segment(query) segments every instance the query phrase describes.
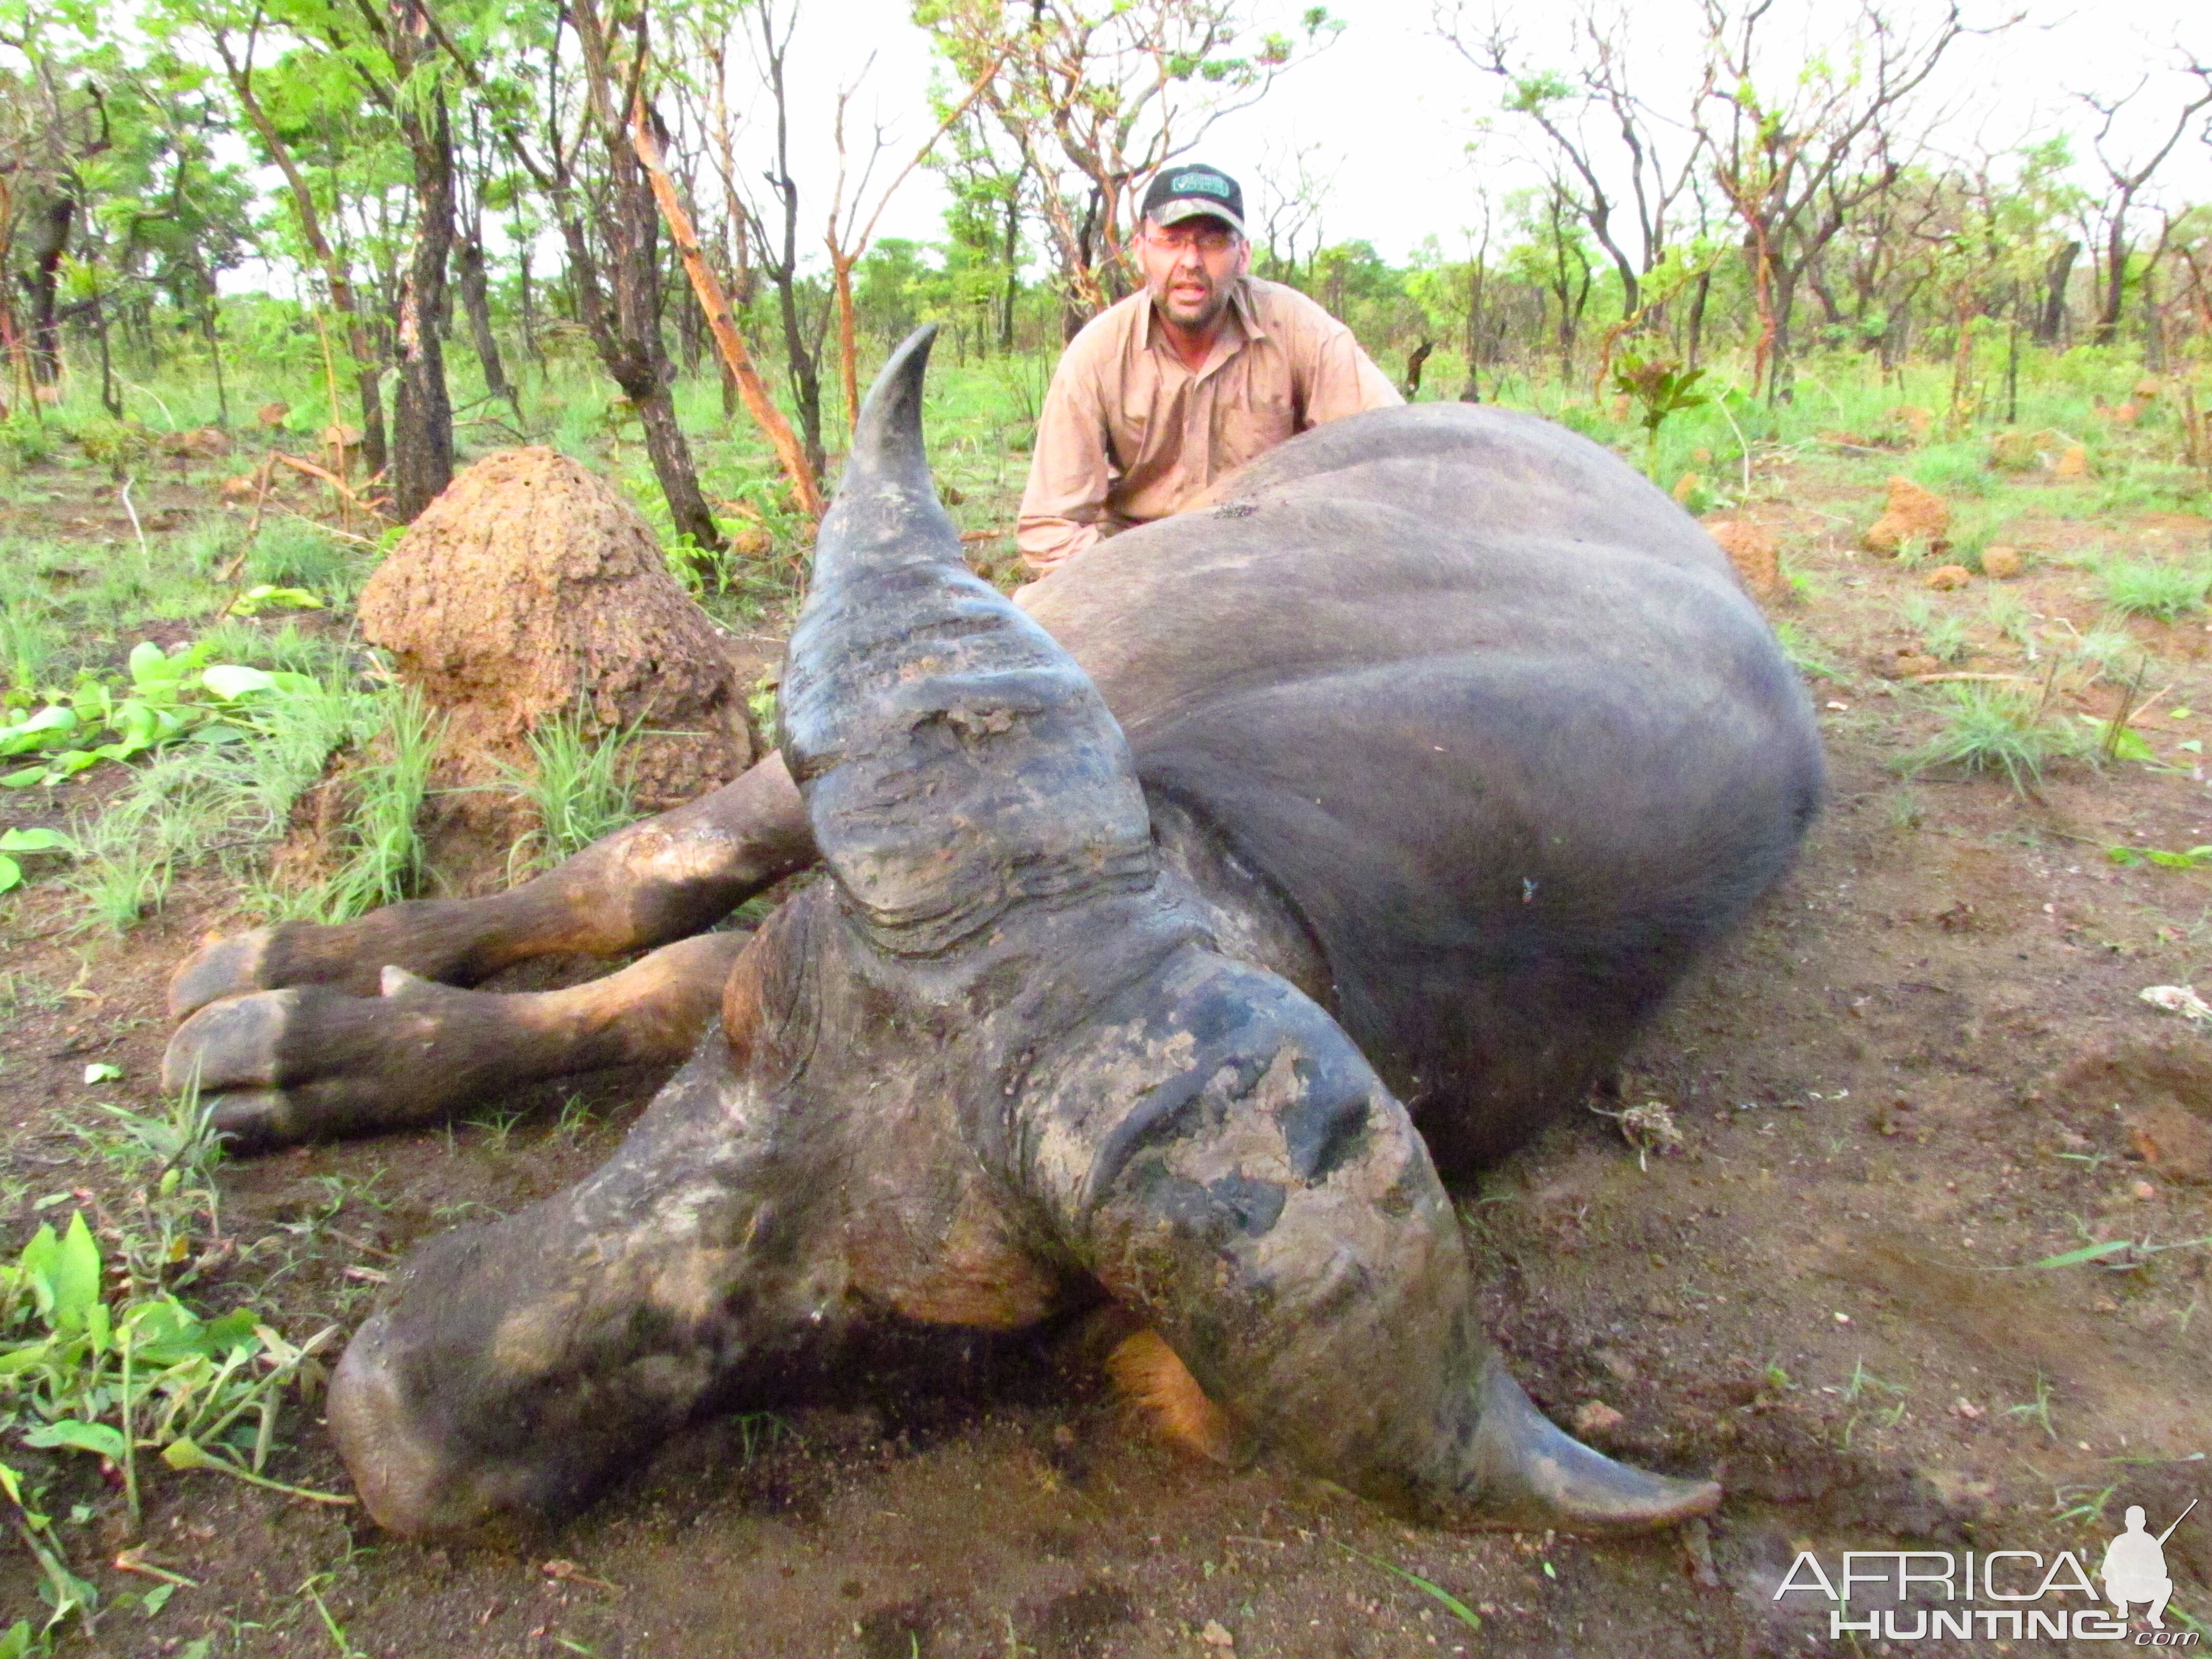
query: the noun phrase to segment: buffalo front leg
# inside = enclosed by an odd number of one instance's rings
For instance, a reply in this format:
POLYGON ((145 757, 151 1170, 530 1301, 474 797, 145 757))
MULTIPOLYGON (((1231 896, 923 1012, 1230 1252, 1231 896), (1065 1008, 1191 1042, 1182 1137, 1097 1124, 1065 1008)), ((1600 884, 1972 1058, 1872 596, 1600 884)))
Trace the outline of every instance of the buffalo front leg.
POLYGON ((190 956, 173 975, 169 993, 170 1016, 180 1019, 216 1000, 258 990, 318 985, 360 998, 377 995, 383 968, 395 965, 426 980, 470 986, 512 963, 538 956, 568 952, 611 957, 681 939, 714 925, 749 896, 813 862, 816 853, 799 796, 779 755, 772 754, 728 785, 683 806, 615 832, 555 868, 505 892, 477 899, 408 901, 339 925, 288 922, 218 940, 190 956))
POLYGON ((818 1340, 842 1304, 828 1170, 818 1126, 778 1111, 732 1069, 729 1046, 715 1035, 665 1089, 612 1161, 576 1187, 499 1222, 441 1235, 409 1261, 387 1304, 354 1337, 332 1380, 327 1421, 372 1516, 407 1536, 467 1528, 501 1511, 556 1512, 576 1506, 613 1470, 678 1426, 728 1373, 818 1340))
POLYGON ((1009 1145, 1023 1149, 1020 1182, 1041 1200, 1070 1253, 1172 1346, 1211 1398, 1236 1419, 1340 1485, 1450 1521, 1607 1533, 1661 1526, 1711 1509, 1721 1494, 1714 1484, 1651 1474, 1616 1463, 1567 1437, 1534 1409, 1478 1325, 1470 1267, 1452 1207, 1407 1115, 1328 1016, 1283 981, 1194 946, 1173 955, 1146 991, 1096 1015, 1096 1030, 1039 1072, 1066 1081, 1014 1107, 1009 1145))
POLYGON ((320 984, 234 997, 204 1006, 173 1034, 164 1059, 162 1085, 173 1092, 196 1085, 212 1103, 212 1124, 239 1152, 421 1126, 533 1082, 611 1067, 677 1064, 693 1051, 713 1021, 732 965, 749 935, 725 931, 680 940, 617 972, 580 985, 545 993, 493 994, 434 984, 393 966, 383 969, 380 996, 356 997, 320 984))

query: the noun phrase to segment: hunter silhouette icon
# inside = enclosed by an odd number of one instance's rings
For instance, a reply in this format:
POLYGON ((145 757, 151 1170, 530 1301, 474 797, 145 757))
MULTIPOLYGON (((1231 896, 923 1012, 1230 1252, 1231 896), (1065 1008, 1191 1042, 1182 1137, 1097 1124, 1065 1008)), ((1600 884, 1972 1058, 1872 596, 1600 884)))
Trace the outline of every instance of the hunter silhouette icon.
POLYGON ((2125 1511, 2125 1531, 2109 1544, 2100 1570, 2108 1596, 2121 1620, 2126 1619, 2130 1602, 2148 1603, 2148 1621, 2153 1629, 2164 1629, 2162 1614, 2173 1588, 2166 1570, 2162 1545, 2197 1505, 2194 1498, 2173 1524, 2154 1537, 2147 1533, 2145 1510, 2140 1506, 2131 1506, 2125 1511))

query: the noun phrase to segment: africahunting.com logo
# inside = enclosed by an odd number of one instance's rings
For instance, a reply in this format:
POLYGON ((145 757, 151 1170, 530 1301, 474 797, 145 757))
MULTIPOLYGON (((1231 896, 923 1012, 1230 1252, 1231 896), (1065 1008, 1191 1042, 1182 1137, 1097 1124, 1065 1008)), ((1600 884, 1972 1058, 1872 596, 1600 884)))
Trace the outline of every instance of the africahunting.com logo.
POLYGON ((2197 1505, 2194 1499, 2162 1533, 2151 1534, 2141 1505, 2125 1510, 2125 1529, 2110 1542, 2094 1571, 2105 1588, 2100 1596, 2085 1553, 2062 1550, 2046 1562, 2041 1553, 2024 1550, 1844 1552, 1833 1576, 1814 1552, 1800 1552, 1773 1595, 1778 1603, 1801 1594, 1823 1597, 1833 1604, 1829 1613, 1830 1638, 1863 1638, 1904 1643, 1938 1639, 2114 1641, 2157 1648, 2201 1648, 2199 1630, 2169 1628, 2166 1617, 2174 1587, 2165 1560, 2164 1545, 2197 1505))

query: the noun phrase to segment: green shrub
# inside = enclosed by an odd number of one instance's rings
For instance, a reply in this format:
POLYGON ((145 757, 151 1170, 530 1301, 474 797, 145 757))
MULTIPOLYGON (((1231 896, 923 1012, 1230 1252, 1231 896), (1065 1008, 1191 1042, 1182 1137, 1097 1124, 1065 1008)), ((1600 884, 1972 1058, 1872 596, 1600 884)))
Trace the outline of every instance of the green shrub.
POLYGON ((0 457, 16 467, 45 461, 52 453, 53 439, 48 429, 34 414, 15 413, 0 422, 0 457))
POLYGON ((2104 626, 2075 636, 2069 653, 2076 661, 2101 672, 2114 671, 2128 659, 2142 660, 2149 655, 2141 643, 2122 629, 2104 626))
POLYGON ((58 651, 60 635, 58 625, 34 600, 27 600, 0 611, 0 675, 4 675, 7 690, 33 694, 40 686, 58 651))

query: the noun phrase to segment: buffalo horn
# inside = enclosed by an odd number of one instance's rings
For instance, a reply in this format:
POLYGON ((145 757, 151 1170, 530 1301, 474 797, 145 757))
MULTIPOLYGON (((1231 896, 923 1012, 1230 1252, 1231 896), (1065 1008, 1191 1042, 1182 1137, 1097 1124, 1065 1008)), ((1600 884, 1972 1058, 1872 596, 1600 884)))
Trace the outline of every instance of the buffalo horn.
POLYGON ((809 592, 790 644, 781 707, 782 753, 802 792, 822 857, 852 909, 880 946, 902 957, 936 956, 985 929, 1016 904, 1061 902, 1150 884, 1156 871, 1146 810, 1124 737, 1091 681, 1052 638, 965 565, 957 532, 940 506, 925 453, 921 426, 923 378, 934 327, 921 328, 900 344, 869 390, 839 492, 820 529, 809 592))

